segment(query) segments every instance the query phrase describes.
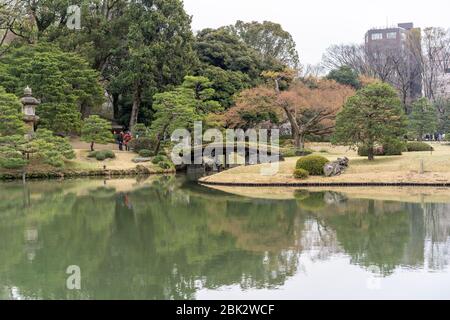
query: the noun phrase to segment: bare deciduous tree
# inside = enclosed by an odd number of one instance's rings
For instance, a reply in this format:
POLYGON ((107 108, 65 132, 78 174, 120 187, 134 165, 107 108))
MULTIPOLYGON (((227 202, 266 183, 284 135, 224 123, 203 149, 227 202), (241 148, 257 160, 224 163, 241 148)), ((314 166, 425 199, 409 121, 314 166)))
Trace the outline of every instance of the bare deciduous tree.
POLYGON ((436 101, 446 85, 444 75, 449 66, 450 52, 450 36, 449 32, 442 28, 426 28, 423 32, 421 46, 414 45, 418 41, 411 41, 413 44, 412 46, 415 59, 419 62, 420 71, 423 81, 424 94, 429 100, 436 101))
POLYGON ((366 74, 370 73, 365 50, 364 45, 350 44, 341 44, 339 45, 334 45, 328 48, 323 56, 322 61, 323 66, 328 70, 337 69, 343 66, 348 66, 356 71, 361 74, 366 74))

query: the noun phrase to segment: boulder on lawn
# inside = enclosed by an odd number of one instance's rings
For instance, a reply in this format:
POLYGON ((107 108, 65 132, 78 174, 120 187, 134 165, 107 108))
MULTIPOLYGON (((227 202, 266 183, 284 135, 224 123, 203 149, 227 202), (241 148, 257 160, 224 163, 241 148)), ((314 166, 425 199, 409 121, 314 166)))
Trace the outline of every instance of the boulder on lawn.
POLYGON ((349 159, 346 157, 342 158, 338 158, 336 161, 325 164, 324 169, 324 175, 327 177, 337 176, 340 175, 348 168, 349 164, 349 159))

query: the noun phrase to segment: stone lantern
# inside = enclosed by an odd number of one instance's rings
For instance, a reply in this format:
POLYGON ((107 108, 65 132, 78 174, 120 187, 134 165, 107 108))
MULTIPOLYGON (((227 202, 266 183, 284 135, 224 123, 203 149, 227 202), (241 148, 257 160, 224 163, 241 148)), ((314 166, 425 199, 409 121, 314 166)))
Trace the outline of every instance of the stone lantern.
POLYGON ((35 126, 39 119, 39 118, 36 114, 36 108, 40 103, 40 101, 33 97, 32 94, 32 89, 27 86, 24 90, 24 95, 20 100, 23 106, 22 111, 23 115, 23 119, 24 121, 27 125, 29 127, 28 134, 33 134, 35 130, 35 126))

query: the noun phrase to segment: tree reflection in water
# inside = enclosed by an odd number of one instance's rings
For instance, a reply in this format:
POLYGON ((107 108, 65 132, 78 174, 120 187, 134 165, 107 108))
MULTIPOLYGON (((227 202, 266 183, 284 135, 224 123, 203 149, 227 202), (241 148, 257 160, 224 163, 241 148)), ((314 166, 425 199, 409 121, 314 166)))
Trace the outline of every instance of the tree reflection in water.
POLYGON ((214 289, 231 285, 239 285, 242 290, 280 287, 291 277, 300 271, 302 257, 308 257, 315 261, 329 260, 338 255, 350 257, 351 263, 367 269, 376 266, 385 277, 401 267, 441 270, 449 264, 449 247, 450 217, 448 204, 420 204, 347 198, 341 193, 297 191, 294 200, 259 200, 236 196, 204 188, 180 178, 160 177, 149 183, 134 180, 132 188, 121 188, 125 181, 116 183, 88 180, 31 183, 25 187, 15 183, 2 184, 0 195, 0 299, 21 296, 26 298, 165 299, 191 299, 202 288, 214 289), (70 265, 79 265, 82 272, 82 291, 67 291, 65 270, 70 265))

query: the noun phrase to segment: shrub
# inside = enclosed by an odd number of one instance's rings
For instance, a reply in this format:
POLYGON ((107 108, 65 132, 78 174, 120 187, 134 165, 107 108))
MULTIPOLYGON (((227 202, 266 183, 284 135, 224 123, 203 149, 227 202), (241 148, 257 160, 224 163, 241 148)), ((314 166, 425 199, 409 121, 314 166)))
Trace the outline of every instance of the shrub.
POLYGON ((165 156, 160 154, 160 155, 155 156, 152 160, 153 165, 154 164, 158 164, 163 161, 168 161, 168 158, 165 156))
MULTIPOLYGON (((368 156, 368 147, 366 146, 362 146, 358 148, 358 155, 360 156, 364 156, 364 157, 368 156)), ((374 155, 377 156, 381 156, 385 154, 383 147, 379 147, 374 147, 374 155)))
POLYGON ((383 147, 384 155, 388 156, 401 155, 402 155, 402 152, 406 151, 406 145, 403 141, 399 140, 390 140, 384 144, 383 147))
POLYGON ((158 164, 159 167, 163 169, 168 169, 172 168, 172 163, 168 160, 164 160, 166 161, 160 161, 158 164))
POLYGON ((321 156, 310 155, 301 158, 297 161, 296 168, 297 169, 303 169, 307 171, 311 175, 315 176, 319 175, 323 175, 323 166, 330 161, 326 158, 321 156))
POLYGON ((139 156, 144 158, 148 158, 149 157, 154 156, 154 154, 151 150, 145 149, 143 149, 139 151, 139 156))
POLYGON ((110 150, 100 150, 98 151, 94 151, 89 153, 88 156, 90 158, 95 158, 99 161, 103 161, 106 159, 114 159, 116 156, 114 152, 110 150))
POLYGON ((12 158, 6 157, 8 158, 1 157, 0 160, 0 167, 7 169, 20 169, 27 165, 27 161, 20 157, 10 157, 12 158))
POLYGON ((97 158, 95 159, 99 161, 103 161, 107 158, 106 157, 105 153, 101 152, 97 152, 95 158, 97 158))
POLYGON ((280 155, 285 158, 291 157, 295 157, 295 149, 281 149, 280 155))
POLYGON ((291 157, 306 156, 311 154, 315 151, 308 149, 302 149, 288 148, 286 149, 282 149, 281 154, 282 157, 286 158, 291 157))
POLYGON ((103 152, 106 158, 114 159, 116 157, 115 153, 111 150, 104 150, 103 152))
MULTIPOLYGON (((374 147, 374 156, 389 156, 402 155, 402 152, 406 151, 406 146, 404 142, 400 140, 397 140, 393 139, 383 144, 383 146, 378 146, 374 147)), ((364 157, 368 156, 368 150, 367 146, 362 146, 358 148, 358 155, 360 156, 364 156, 364 157)))
POLYGON ((294 172, 294 177, 297 179, 303 180, 308 178, 309 176, 309 172, 303 169, 296 169, 294 172))
POLYGON ((415 152, 430 151, 434 151, 434 148, 430 145, 426 143, 422 142, 408 142, 406 146, 408 152, 415 152))
POLYGON ((95 158, 97 154, 97 151, 92 151, 91 153, 90 151, 87 157, 90 158, 95 158))
POLYGON ((152 139, 147 137, 138 137, 140 138, 133 139, 129 142, 129 146, 133 151, 139 153, 142 149, 151 150, 154 144, 152 139))

